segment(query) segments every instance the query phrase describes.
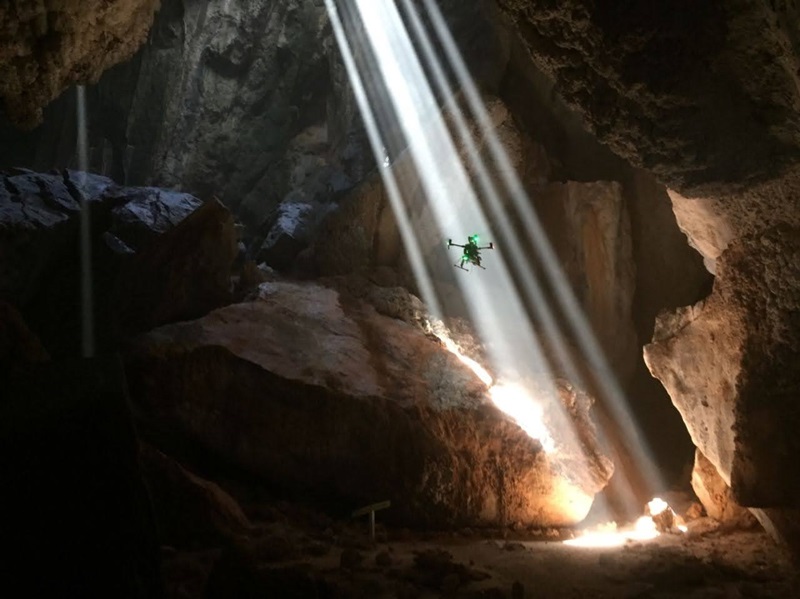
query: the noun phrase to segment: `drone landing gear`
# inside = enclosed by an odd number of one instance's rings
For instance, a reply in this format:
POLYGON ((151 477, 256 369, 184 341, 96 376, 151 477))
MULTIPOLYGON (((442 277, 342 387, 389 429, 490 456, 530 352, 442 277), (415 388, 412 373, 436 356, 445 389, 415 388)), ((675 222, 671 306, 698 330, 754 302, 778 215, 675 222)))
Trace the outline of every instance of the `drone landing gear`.
MULTIPOLYGON (((465 271, 469 273, 470 269, 464 268, 463 264, 459 264, 458 263, 454 264, 455 267, 465 271)), ((476 264, 473 263, 472 265, 482 269, 486 270, 486 267, 476 264)))

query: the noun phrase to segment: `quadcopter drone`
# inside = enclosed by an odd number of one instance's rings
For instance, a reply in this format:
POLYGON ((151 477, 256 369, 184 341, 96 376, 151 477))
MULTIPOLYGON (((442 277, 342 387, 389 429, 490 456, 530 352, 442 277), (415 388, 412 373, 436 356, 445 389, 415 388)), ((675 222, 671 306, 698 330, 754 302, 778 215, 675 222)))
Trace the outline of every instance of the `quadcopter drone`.
POLYGON ((487 246, 481 247, 478 245, 480 237, 476 234, 468 236, 467 243, 463 245, 454 243, 449 238, 447 245, 448 249, 453 246, 463 248, 463 253, 459 262, 453 266, 469 272, 469 269, 463 267, 466 264, 471 264, 480 268, 485 269, 481 264, 480 250, 489 249, 494 249, 494 245, 490 242, 487 246))

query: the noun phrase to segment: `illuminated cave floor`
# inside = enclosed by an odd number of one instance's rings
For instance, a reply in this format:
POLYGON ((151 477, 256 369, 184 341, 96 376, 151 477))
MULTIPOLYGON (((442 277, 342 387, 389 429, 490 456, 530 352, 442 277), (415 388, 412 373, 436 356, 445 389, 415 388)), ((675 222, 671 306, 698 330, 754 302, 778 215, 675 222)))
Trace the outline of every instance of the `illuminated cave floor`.
POLYGON ((514 539, 484 538, 473 532, 439 535, 379 530, 379 542, 372 544, 360 528, 336 523, 321 523, 320 529, 298 528, 280 520, 262 525, 249 541, 239 541, 236 550, 177 551, 164 548, 164 567, 170 599, 197 597, 354 598, 410 598, 453 597, 461 599, 541 598, 785 598, 800 597, 797 574, 784 553, 761 531, 714 531, 695 537, 663 536, 655 540, 606 549, 570 547, 556 541, 532 540, 532 536, 516 535, 514 539))

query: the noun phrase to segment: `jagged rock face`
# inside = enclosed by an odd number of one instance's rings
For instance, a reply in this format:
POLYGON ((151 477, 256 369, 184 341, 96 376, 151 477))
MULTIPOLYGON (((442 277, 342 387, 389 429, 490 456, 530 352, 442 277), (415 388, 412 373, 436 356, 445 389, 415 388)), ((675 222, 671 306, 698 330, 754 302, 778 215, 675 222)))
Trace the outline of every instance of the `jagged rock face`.
POLYGON ((635 165, 644 166, 683 194, 701 183, 733 184, 775 177, 797 160, 800 148, 798 75, 800 34, 797 5, 790 2, 762 2, 758 0, 695 3, 691 0, 661 4, 576 0, 555 3, 544 0, 498 0, 499 5, 515 19, 534 61, 553 77, 564 98, 580 110, 600 140, 635 165))
POLYGON ((93 83, 110 67, 131 57, 146 38, 161 0, 98 0, 47 2, 32 0, 14 0, 0 5, 0 96, 11 119, 21 125, 34 126, 41 121, 43 108, 66 88, 75 83, 93 83))
POLYGON ((716 274, 716 260, 726 248, 728 244, 734 236, 734 232, 729 221, 723 202, 712 198, 687 198, 675 191, 669 190, 669 195, 678 224, 689 242, 703 257, 705 267, 712 274, 716 274))
POLYGON ((233 220, 229 211, 215 200, 204 203, 188 194, 153 188, 130 188, 117 186, 108 178, 66 170, 57 174, 44 174, 21 170, 0 176, 0 298, 17 307, 49 352, 55 355, 75 354, 80 345, 83 298, 81 292, 82 273, 80 207, 85 199, 90 216, 87 238, 92 260, 93 317, 100 346, 107 349, 120 341, 120 337, 178 319, 196 317, 230 301, 231 269, 237 250, 233 220))
POLYGON ((652 373, 662 381, 682 415, 694 442, 717 469, 739 503, 748 507, 774 508, 778 511, 797 509, 800 484, 796 462, 800 449, 797 433, 800 416, 795 396, 800 350, 800 233, 793 227, 777 227, 732 242, 717 262, 718 273, 712 295, 705 302, 659 317, 652 345, 645 347, 645 358, 652 373))
POLYGON ((631 313, 636 274, 632 256, 630 223, 623 199, 621 186, 614 182, 601 181, 590 183, 569 182, 565 184, 551 184, 534 198, 537 210, 567 277, 615 371, 627 378, 635 362, 633 357, 637 350, 637 341, 631 313))
POLYGON ((742 527, 748 527, 755 524, 755 517, 745 508, 739 505, 732 497, 729 486, 722 480, 713 464, 704 456, 700 450, 696 450, 695 459, 691 480, 692 488, 709 516, 729 526, 742 527))
POLYGON ((148 485, 159 530, 161 544, 184 548, 212 547, 221 542, 229 541, 248 532, 253 527, 237 502, 217 484, 194 475, 180 464, 152 446, 141 443, 139 454, 144 478, 148 485))
POLYGON ((487 400, 486 387, 461 362, 415 325, 384 316, 347 293, 317 285, 273 282, 261 285, 258 300, 217 310, 200 320, 163 327, 144 336, 131 357, 128 368, 135 402, 141 407, 146 425, 167 435, 184 437, 283 488, 356 505, 391 498, 393 519, 420 526, 442 526, 512 522, 542 525, 576 523, 586 515, 594 495, 610 477, 610 464, 597 451, 591 426, 586 419, 587 402, 564 390, 565 400, 582 426, 583 448, 550 455, 487 400))

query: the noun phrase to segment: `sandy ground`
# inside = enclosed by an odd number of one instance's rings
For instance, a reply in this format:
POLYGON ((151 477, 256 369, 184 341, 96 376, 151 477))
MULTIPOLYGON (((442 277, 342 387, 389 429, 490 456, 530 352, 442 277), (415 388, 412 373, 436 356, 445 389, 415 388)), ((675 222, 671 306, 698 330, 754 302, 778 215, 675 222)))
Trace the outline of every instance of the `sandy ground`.
POLYGON ((615 548, 586 548, 564 545, 555 533, 515 534, 503 540, 496 533, 423 534, 379 529, 378 542, 371 542, 363 527, 333 523, 323 529, 278 521, 260 524, 257 532, 224 548, 191 552, 164 548, 164 563, 169 599, 202 597, 327 598, 346 597, 416 599, 439 597, 509 599, 534 598, 800 598, 797 574, 785 553, 762 531, 724 531, 709 521, 686 535, 664 535, 652 541, 630 542, 615 548))

